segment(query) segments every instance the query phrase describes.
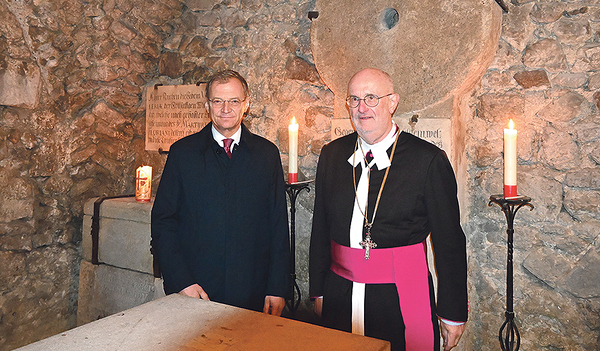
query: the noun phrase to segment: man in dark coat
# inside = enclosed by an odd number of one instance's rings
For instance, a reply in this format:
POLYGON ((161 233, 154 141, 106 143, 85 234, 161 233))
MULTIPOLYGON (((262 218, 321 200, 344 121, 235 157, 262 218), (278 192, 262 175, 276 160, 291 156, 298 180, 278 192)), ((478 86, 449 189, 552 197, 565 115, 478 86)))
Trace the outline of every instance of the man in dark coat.
POLYGON ((199 132, 181 139, 171 146, 152 210, 152 234, 153 246, 158 256, 166 294, 177 293, 277 315, 281 314, 289 287, 289 247, 287 213, 284 178, 278 149, 273 143, 250 132, 241 122, 250 105, 248 86, 244 78, 235 71, 227 70, 215 74, 207 84, 207 107, 212 121, 199 132))
POLYGON ((464 330, 467 316, 466 263, 466 240, 460 225, 456 182, 452 168, 444 152, 432 144, 400 130, 391 119, 400 98, 394 91, 391 78, 384 72, 374 69, 365 69, 354 75, 349 84, 347 102, 356 132, 331 142, 322 149, 316 174, 316 193, 310 251, 310 295, 316 297, 315 310, 326 326, 391 341, 392 350, 438 351, 440 330, 444 340, 444 349, 449 350, 457 344, 464 330), (438 295, 436 304, 432 278, 427 267, 425 240, 431 234, 438 277, 438 295))

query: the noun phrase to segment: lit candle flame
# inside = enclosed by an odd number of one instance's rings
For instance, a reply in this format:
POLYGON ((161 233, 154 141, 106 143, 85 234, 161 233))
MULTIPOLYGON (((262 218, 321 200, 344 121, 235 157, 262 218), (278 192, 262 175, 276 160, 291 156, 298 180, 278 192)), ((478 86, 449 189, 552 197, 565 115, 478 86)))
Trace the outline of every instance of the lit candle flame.
POLYGON ((297 123, 294 115, 291 122, 291 125, 296 125, 297 123))
POLYGON ((514 129, 514 123, 512 119, 510 119, 508 125, 509 129, 512 130, 514 129))

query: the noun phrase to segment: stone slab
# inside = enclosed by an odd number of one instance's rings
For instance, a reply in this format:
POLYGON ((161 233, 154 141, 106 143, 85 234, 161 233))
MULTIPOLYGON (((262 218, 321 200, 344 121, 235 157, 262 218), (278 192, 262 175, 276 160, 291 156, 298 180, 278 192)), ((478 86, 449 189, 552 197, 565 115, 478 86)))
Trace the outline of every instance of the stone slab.
POLYGON ((577 265, 567 276, 562 284, 562 288, 570 292, 577 297, 586 298, 600 298, 600 270, 598 269, 600 266, 600 254, 597 248, 600 244, 582 256, 577 265))
MULTIPOLYGON (((320 15, 311 21, 311 49, 319 75, 342 104, 346 95, 348 82, 352 75, 363 68, 374 67, 388 72, 393 79, 396 92, 400 94, 398 113, 421 110, 431 105, 443 102, 453 95, 471 89, 482 76, 495 54, 501 30, 501 8, 492 0, 316 0, 315 9, 320 15)), ((344 112, 343 108, 336 108, 336 116, 344 112)))
POLYGON ((216 303, 174 294, 165 297, 51 337, 18 349, 20 351, 70 351, 109 350, 119 351, 144 350, 162 351, 179 350, 237 350, 254 351, 285 350, 371 351, 390 350, 389 342, 325 328, 314 325, 216 303))
MULTIPOLYGON (((123 198, 106 199, 101 205, 100 212, 100 216, 104 218, 115 218, 137 222, 150 223, 151 219, 151 209, 154 201, 146 202, 139 202, 134 199, 134 197, 125 197, 123 198)), ((93 215, 94 202, 99 198, 92 198, 85 203, 84 208, 84 214, 89 216, 93 215)))
POLYGON ((87 261, 81 260, 80 269, 79 294, 77 316, 77 324, 82 325, 128 309, 165 296, 161 279, 154 278, 153 275, 114 267, 102 264, 94 265, 87 261))
MULTIPOLYGON (((146 273, 153 274, 153 259, 150 249, 151 234, 150 221, 152 202, 138 202, 133 197, 129 198, 106 199, 101 205, 100 210, 99 244, 98 251, 99 262, 114 266, 146 273)), ((96 198, 86 201, 84 209, 83 229, 82 238, 83 256, 85 260, 91 261, 92 251, 91 228, 94 202, 96 198)))

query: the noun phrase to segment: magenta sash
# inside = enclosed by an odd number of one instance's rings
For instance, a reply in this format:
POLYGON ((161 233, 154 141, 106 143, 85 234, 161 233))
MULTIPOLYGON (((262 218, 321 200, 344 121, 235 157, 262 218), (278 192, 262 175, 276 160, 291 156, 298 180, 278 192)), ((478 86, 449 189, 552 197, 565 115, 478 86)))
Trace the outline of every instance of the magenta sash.
POLYGON ((369 284, 375 284, 396 283, 402 315, 405 325, 406 351, 412 351, 434 350, 434 338, 429 290, 428 272, 425 242, 408 246, 370 250, 370 260, 365 260, 365 249, 355 249, 337 244, 332 239, 331 244, 331 253, 332 259, 331 270, 340 276, 354 282, 369 284))

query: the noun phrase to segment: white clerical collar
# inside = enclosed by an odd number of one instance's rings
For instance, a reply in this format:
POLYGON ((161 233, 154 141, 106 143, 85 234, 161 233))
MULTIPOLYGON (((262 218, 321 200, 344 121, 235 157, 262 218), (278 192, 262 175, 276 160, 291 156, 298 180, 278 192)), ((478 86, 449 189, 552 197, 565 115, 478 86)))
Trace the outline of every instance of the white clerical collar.
POLYGON ((363 153, 363 151, 365 156, 370 150, 374 158, 368 166, 371 167, 373 164, 377 165, 378 170, 382 170, 390 166, 391 164, 387 150, 394 144, 396 132, 400 132, 396 124, 392 121, 393 126, 387 136, 381 141, 375 144, 371 145, 359 137, 360 145, 355 152, 349 157, 348 162, 355 167, 360 163, 365 167, 363 153))
MULTIPOLYGON (((219 132, 218 132, 214 126, 213 124, 211 130, 212 131, 213 139, 222 147, 224 147, 223 139, 224 139, 228 138, 224 136, 219 132)), ((233 141, 232 145, 239 145, 241 137, 241 133, 242 129, 240 124, 238 129, 234 134, 234 135, 230 137, 233 141)))

